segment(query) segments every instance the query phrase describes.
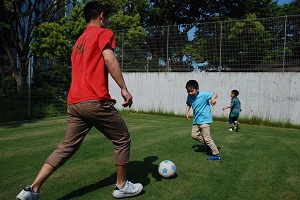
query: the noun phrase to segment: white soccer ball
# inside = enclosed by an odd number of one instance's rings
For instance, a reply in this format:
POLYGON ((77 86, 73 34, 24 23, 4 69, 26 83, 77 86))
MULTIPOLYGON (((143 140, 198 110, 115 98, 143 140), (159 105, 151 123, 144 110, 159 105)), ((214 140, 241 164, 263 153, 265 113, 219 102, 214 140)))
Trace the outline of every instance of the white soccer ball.
POLYGON ((158 171, 161 176, 165 178, 172 178, 176 173, 176 167, 174 163, 171 161, 169 160, 165 160, 161 162, 158 167, 158 171))

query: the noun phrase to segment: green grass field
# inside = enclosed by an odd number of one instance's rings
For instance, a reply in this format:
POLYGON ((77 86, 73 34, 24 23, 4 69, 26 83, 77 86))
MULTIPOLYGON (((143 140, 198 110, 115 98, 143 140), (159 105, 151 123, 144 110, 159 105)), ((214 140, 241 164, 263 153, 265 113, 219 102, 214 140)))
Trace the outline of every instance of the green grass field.
MULTIPOLYGON (((122 113, 132 135, 131 160, 129 164, 128 179, 134 182, 141 182, 144 186, 144 193, 132 199, 162 199, 166 200, 223 199, 241 200, 254 199, 265 200, 270 199, 300 199, 300 130, 241 124, 240 132, 229 132, 226 122, 214 122, 211 127, 211 134, 216 144, 220 149, 222 159, 218 161, 206 161, 205 148, 190 137, 192 121, 188 121, 183 117, 151 115, 132 113, 122 113), (157 168, 159 163, 165 159, 172 160, 177 166, 177 176, 172 179, 163 179, 158 175, 157 168)), ((0 200, 14 199, 23 186, 31 183, 46 158, 63 138, 65 132, 67 117, 60 117, 33 121, 4 124, 0 124, 0 178, 2 185, 0 200)), ((113 148, 110 142, 100 133, 95 128, 87 136, 80 149, 70 160, 50 177, 41 189, 41 200, 59 200, 80 199, 84 200, 105 199, 113 199, 112 194, 115 179, 113 159, 113 148)))

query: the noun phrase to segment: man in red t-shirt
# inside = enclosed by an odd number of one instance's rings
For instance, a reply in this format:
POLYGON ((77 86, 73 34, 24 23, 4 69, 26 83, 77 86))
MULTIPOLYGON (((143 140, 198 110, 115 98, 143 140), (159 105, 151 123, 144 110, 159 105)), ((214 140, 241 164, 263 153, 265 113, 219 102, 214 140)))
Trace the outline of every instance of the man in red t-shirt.
POLYGON ((132 103, 132 97, 127 88, 118 62, 114 54, 115 45, 115 41, 113 32, 107 28, 107 15, 106 10, 103 5, 97 2, 88 2, 84 8, 84 13, 87 24, 87 28, 77 41, 73 48, 71 59, 72 63, 72 80, 68 96, 68 103, 67 107, 68 115, 68 125, 64 139, 46 160, 40 171, 32 184, 26 187, 15 197, 20 200, 35 200, 39 199, 39 192, 42 185, 52 173, 66 162, 77 151, 86 135, 93 126, 103 133, 114 145, 114 162, 116 166, 117 177, 116 184, 113 191, 113 197, 120 198, 134 196, 140 193, 144 187, 139 183, 134 184, 127 180, 126 174, 130 153, 130 146, 131 138, 126 125, 122 117, 114 107, 116 101, 112 99, 109 93, 108 82, 108 75, 109 73, 121 89, 121 94, 124 99, 123 107, 131 107, 132 103))

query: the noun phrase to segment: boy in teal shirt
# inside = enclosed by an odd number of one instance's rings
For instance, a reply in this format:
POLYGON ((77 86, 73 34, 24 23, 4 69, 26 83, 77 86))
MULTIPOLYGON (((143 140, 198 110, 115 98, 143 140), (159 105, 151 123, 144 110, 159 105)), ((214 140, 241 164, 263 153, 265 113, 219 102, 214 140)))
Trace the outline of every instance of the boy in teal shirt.
POLYGON ((191 107, 193 110, 193 114, 194 120, 193 118, 192 135, 191 133, 192 138, 202 143, 207 145, 207 149, 211 151, 212 155, 211 157, 207 158, 207 160, 220 160, 221 156, 219 155, 219 151, 212 138, 210 134, 210 123, 213 123, 210 105, 211 104, 212 106, 216 104, 216 99, 218 95, 216 93, 199 91, 199 86, 197 81, 193 80, 189 80, 186 84, 186 89, 188 94, 186 102, 186 117, 189 121, 190 118, 189 111, 191 107))
POLYGON ((241 109, 241 105, 240 101, 237 97, 239 94, 240 93, 236 90, 232 90, 231 93, 231 102, 229 106, 226 106, 221 109, 224 110, 230 108, 229 119, 229 129, 227 130, 232 131, 234 128, 236 132, 237 131, 239 130, 239 126, 238 119, 240 111, 242 111, 241 109))

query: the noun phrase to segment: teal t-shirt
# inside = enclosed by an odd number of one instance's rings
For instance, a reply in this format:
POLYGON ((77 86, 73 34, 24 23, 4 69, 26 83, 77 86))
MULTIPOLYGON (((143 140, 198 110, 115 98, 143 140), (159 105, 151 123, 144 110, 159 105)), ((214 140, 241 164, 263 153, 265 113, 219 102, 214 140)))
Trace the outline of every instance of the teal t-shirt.
POLYGON ((193 110, 193 115, 194 119, 193 120, 193 124, 199 124, 199 125, 203 124, 207 124, 213 122, 212 117, 210 105, 210 103, 209 101, 213 95, 213 93, 211 92, 202 92, 198 91, 197 95, 193 98, 192 97, 188 95, 187 98, 186 104, 189 105, 191 105, 193 110))
POLYGON ((239 117, 240 110, 241 108, 239 99, 236 97, 235 97, 231 99, 231 107, 230 116, 235 117, 239 117))

